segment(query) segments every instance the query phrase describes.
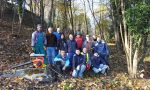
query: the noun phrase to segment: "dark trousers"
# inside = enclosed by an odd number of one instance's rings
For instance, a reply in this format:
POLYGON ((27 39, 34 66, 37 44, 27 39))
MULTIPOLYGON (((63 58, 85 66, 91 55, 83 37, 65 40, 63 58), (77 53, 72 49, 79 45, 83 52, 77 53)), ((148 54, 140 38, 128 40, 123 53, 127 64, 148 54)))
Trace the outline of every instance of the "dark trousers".
POLYGON ((66 75, 68 71, 69 73, 70 69, 69 66, 68 68, 67 66, 65 70, 62 70, 64 66, 61 62, 62 61, 56 61, 55 68, 56 66, 57 71, 61 74, 62 74, 66 75))

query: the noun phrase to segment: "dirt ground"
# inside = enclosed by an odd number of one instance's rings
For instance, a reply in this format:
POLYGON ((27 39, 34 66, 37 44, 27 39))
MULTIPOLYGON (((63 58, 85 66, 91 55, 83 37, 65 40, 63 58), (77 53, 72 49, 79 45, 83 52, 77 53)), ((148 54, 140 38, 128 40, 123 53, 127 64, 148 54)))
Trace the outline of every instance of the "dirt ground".
MULTIPOLYGON (((63 90, 92 90, 119 90, 150 90, 150 79, 148 79, 150 76, 150 60, 147 59, 145 63, 144 64, 144 70, 143 75, 144 73, 144 78, 135 79, 131 79, 128 77, 127 70, 127 66, 125 57, 122 53, 117 51, 115 48, 114 44, 109 44, 110 52, 110 59, 109 57, 110 65, 110 74, 107 76, 99 75, 94 77, 86 76, 85 74, 85 78, 81 79, 77 79, 71 78, 58 82, 57 82, 50 84, 38 84, 22 78, 17 77, 13 78, 0 78, 0 89, 3 90, 63 90)), ((33 28, 30 28, 26 26, 23 26, 23 28, 21 32, 22 33, 18 35, 14 34, 11 34, 12 30, 11 26, 12 26, 10 21, 8 20, 2 20, 0 19, 0 67, 0 71, 6 70, 10 68, 10 66, 24 62, 29 61, 30 59, 29 55, 32 51, 31 52, 30 41, 31 35, 33 31, 33 28)), ((16 33, 18 29, 17 24, 16 22, 15 24, 14 33, 16 33)))

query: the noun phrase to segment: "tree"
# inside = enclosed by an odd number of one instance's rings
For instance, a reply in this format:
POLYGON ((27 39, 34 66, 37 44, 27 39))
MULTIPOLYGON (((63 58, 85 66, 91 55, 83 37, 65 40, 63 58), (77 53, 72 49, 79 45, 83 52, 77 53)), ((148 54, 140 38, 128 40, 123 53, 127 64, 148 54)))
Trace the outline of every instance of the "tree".
POLYGON ((41 25, 44 26, 44 9, 43 0, 40 0, 40 15, 41 21, 41 25))
POLYGON ((20 33, 22 26, 23 17, 24 13, 25 6, 24 2, 25 4, 25 0, 18 0, 18 9, 19 21, 19 29, 18 33, 20 33))
MULTIPOLYGON (((120 29, 121 38, 127 61, 128 68, 128 72, 130 76, 130 77, 135 78, 137 77, 139 62, 142 61, 143 57, 146 54, 144 53, 143 53, 146 47, 145 47, 148 34, 149 31, 150 33, 150 21, 149 23, 150 17, 150 4, 146 3, 147 0, 142 1, 138 0, 136 1, 132 1, 126 0, 128 1, 122 0, 118 1, 116 0, 112 0, 112 2, 117 3, 119 6, 120 7, 119 12, 115 17, 119 17, 120 22, 116 25, 119 25, 120 29)), ((119 8, 114 8, 117 9, 119 8)))
POLYGON ((86 27, 86 34, 89 34, 88 25, 87 16, 86 5, 85 0, 83 0, 84 10, 84 16, 86 25, 85 29, 86 27))
POLYGON ((110 12, 110 17, 112 20, 112 24, 113 22, 112 28, 114 32, 115 38, 115 42, 117 50, 120 51, 122 50, 122 46, 120 32, 119 33, 120 29, 120 18, 119 17, 120 15, 119 10, 120 12, 120 8, 118 4, 117 2, 116 4, 116 1, 111 0, 110 3, 111 1, 110 5, 111 9, 110 10, 111 14, 110 12))

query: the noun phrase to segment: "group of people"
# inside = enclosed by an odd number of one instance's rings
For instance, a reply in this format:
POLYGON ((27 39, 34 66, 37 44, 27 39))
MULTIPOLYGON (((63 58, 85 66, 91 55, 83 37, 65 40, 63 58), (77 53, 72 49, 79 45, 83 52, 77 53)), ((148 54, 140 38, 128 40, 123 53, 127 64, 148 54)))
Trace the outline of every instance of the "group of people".
POLYGON ((48 32, 46 34, 42 31, 42 27, 39 23, 37 26, 37 30, 36 31, 32 33, 32 38, 31 43, 32 49, 33 49, 35 54, 44 54, 45 56, 44 62, 47 66, 47 64, 53 65, 56 68, 59 73, 65 74, 68 72, 73 72, 71 73, 73 77, 77 77, 82 78, 85 71, 90 69, 94 71, 94 73, 100 73, 105 74, 107 69, 109 68, 109 61, 108 63, 109 52, 108 47, 104 40, 103 39, 102 41, 100 36, 95 37, 97 36, 90 37, 92 36, 86 35, 85 37, 80 33, 76 33, 76 35, 70 34, 68 39, 66 38, 64 33, 63 32, 62 33, 60 28, 57 28, 56 32, 53 32, 53 28, 51 27, 48 28, 48 32))

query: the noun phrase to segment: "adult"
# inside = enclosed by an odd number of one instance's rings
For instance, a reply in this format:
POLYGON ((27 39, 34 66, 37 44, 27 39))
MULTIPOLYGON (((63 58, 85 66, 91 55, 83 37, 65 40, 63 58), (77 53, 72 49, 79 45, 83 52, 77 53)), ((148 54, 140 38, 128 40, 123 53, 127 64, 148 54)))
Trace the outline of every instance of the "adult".
POLYGON ((94 44, 93 49, 94 47, 94 52, 97 52, 98 53, 100 57, 104 59, 107 65, 109 65, 108 60, 109 52, 108 47, 104 40, 103 41, 99 35, 97 38, 97 42, 94 44))
POLYGON ((93 35, 93 42, 96 42, 97 40, 97 39, 96 35, 93 35))
POLYGON ((81 51, 82 51, 83 39, 83 38, 80 33, 78 33, 75 39, 75 40, 77 44, 77 48, 81 51))
POLYGON ((92 70, 96 73, 100 73, 105 74, 106 72, 107 67, 108 69, 108 65, 106 65, 105 61, 102 59, 104 58, 102 58, 97 54, 99 53, 94 53, 94 54, 91 59, 91 64, 92 70))
MULTIPOLYGON (((45 52, 45 46, 47 43, 46 36, 42 29, 42 28, 41 24, 38 24, 37 27, 36 31, 33 32, 32 35, 31 43, 32 49, 33 50, 35 54, 45 54, 43 55, 47 54, 45 52)), ((44 59, 44 63, 46 64, 46 56, 44 59)))
POLYGON ((59 51, 59 53, 61 49, 62 51, 62 49, 66 51, 64 52, 67 52, 67 39, 66 41, 65 36, 62 32, 61 37, 61 38, 62 39, 58 40, 57 44, 57 48, 59 51))
POLYGON ((43 32, 41 24, 38 24, 37 26, 37 30, 32 33, 31 45, 33 50, 34 50, 34 53, 39 54, 45 54, 44 46, 47 44, 46 37, 45 33, 43 32))
POLYGON ((65 50, 61 49, 63 50, 60 50, 60 53, 55 57, 54 61, 56 65, 55 66, 57 69, 59 73, 65 74, 67 71, 68 69, 69 71, 69 64, 70 64, 68 56, 66 54, 65 50))
POLYGON ((77 46, 77 44, 75 40, 74 39, 72 34, 69 35, 69 40, 67 40, 67 48, 69 49, 67 49, 70 62, 70 66, 72 67, 72 64, 73 56, 75 53, 77 46))
POLYGON ((92 44, 93 44, 91 40, 89 35, 86 35, 86 39, 83 43, 82 48, 86 48, 87 52, 91 55, 92 55, 92 44))
POLYGON ((54 61, 53 61, 56 55, 56 52, 57 40, 56 36, 53 34, 53 28, 51 27, 48 28, 48 33, 46 34, 47 44, 47 52, 48 60, 49 64, 54 64, 54 61))
MULTIPOLYGON (((60 28, 57 28, 57 31, 52 33, 56 36, 57 40, 57 43, 61 38, 61 33, 62 35, 61 30, 60 28)), ((57 47, 55 52, 57 55, 59 51, 57 47)))
POLYGON ((57 40, 60 40, 61 38, 61 33, 62 35, 61 30, 60 28, 57 28, 57 31, 52 33, 57 37, 57 40))

